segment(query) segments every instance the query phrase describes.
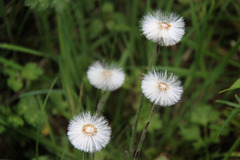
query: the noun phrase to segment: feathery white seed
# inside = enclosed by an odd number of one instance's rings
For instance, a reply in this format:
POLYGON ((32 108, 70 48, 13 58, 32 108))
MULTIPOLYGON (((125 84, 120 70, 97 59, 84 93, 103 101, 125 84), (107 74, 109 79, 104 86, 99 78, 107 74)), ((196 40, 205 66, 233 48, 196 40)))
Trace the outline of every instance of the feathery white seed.
POLYGON ((185 24, 183 18, 175 14, 170 12, 171 13, 160 11, 154 11, 153 13, 149 13, 144 16, 142 21, 141 22, 141 29, 143 33, 146 37, 148 39, 163 46, 171 46, 181 41, 182 37, 183 36, 185 32, 184 28, 185 24))
POLYGON ((90 66, 87 72, 87 76, 90 83, 97 88, 105 91, 106 90, 112 91, 117 89, 122 86, 123 83, 125 79, 125 75, 122 69, 122 68, 111 66, 104 65, 97 61, 98 62, 96 62, 90 66))
POLYGON ((155 70, 152 72, 150 72, 146 75, 144 77, 142 81, 142 85, 141 86, 143 94, 153 103, 157 105, 164 106, 169 106, 173 105, 179 101, 183 92, 183 86, 182 88, 181 83, 178 79, 178 77, 172 74, 168 75, 167 71, 163 72, 159 72, 155 70))
POLYGON ((75 148, 85 152, 92 152, 99 151, 109 143, 111 134, 111 129, 108 124, 108 122, 103 116, 99 117, 98 118, 97 114, 91 115, 89 111, 88 113, 82 113, 77 116, 76 116, 70 121, 67 134, 69 139, 71 143, 75 148))

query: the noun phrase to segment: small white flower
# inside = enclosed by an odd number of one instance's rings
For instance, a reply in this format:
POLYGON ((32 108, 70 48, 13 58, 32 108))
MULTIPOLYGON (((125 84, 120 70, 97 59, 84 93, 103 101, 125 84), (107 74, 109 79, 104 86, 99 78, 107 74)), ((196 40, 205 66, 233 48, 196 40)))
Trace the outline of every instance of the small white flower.
POLYGON ((183 18, 173 13, 169 13, 161 11, 156 11, 151 14, 152 13, 149 13, 143 17, 143 19, 141 22, 141 29, 146 38, 153 41, 155 43, 157 43, 163 46, 171 46, 181 41, 182 37, 185 33, 184 28, 185 24, 183 18))
POLYGON ((158 72, 154 70, 153 72, 150 72, 146 75, 144 77, 142 81, 142 86, 141 86, 143 94, 152 102, 157 105, 164 106, 169 106, 173 105, 179 101, 183 92, 183 86, 182 88, 181 83, 178 79, 178 77, 172 74, 168 75, 167 71, 163 72, 158 72))
POLYGON ((122 86, 123 83, 125 79, 125 75, 122 69, 117 67, 104 65, 97 61, 98 62, 96 62, 90 66, 87 72, 87 76, 91 84, 97 88, 103 90, 107 90, 112 91, 117 89, 122 86))
POLYGON ((91 115, 89 111, 88 113, 84 113, 80 114, 79 115, 74 117, 74 119, 70 121, 67 134, 70 141, 73 146, 77 149, 81 150, 85 152, 92 152, 99 151, 109 143, 111 134, 111 129, 108 124, 108 122, 103 116, 99 117, 98 118, 97 114, 91 115))

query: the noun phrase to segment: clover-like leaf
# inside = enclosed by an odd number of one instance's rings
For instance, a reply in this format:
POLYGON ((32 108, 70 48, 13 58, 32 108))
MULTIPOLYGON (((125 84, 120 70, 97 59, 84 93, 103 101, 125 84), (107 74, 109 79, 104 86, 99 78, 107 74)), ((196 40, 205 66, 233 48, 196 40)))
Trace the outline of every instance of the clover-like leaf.
POLYGON ((30 80, 34 80, 39 79, 37 78, 43 74, 43 70, 34 63, 29 63, 25 65, 22 71, 22 76, 27 79, 30 80))
POLYGON ((213 107, 207 104, 201 104, 203 105, 199 104, 201 105, 194 106, 191 113, 191 121, 198 124, 206 126, 209 122, 211 122, 216 121, 219 117, 220 116, 219 112, 218 112, 212 108, 213 107))
POLYGON ((18 91, 23 87, 23 83, 21 78, 18 76, 10 76, 7 81, 7 83, 8 87, 9 87, 15 91, 17 92, 18 91))
POLYGON ((38 125, 42 125, 44 122, 43 116, 44 118, 44 116, 41 109, 38 106, 37 100, 33 97, 31 96, 27 96, 29 97, 24 97, 22 98, 17 106, 17 111, 18 115, 23 115, 24 118, 27 123, 31 125, 36 127, 38 125))

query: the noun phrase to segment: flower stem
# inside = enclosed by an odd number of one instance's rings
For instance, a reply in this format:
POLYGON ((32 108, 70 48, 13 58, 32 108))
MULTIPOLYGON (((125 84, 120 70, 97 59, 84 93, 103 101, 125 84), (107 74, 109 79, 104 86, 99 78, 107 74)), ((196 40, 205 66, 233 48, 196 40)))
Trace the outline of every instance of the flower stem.
POLYGON ((85 160, 85 152, 82 152, 82 160, 85 160))
POLYGON ((93 153, 95 152, 91 153, 91 160, 94 160, 95 158, 95 154, 93 153))
POLYGON ((97 106, 97 114, 100 114, 102 110, 103 106, 104 92, 102 89, 101 92, 99 100, 97 106))
POLYGON ((159 51, 160 46, 161 45, 157 44, 154 51, 153 52, 151 57, 150 60, 149 64, 147 68, 147 70, 148 72, 151 66, 152 66, 153 60, 156 56, 159 51))
MULTIPOLYGON (((140 117, 140 113, 142 109, 145 98, 144 97, 142 93, 141 95, 140 104, 138 108, 137 107, 137 111, 135 121, 132 127, 132 133, 130 143, 130 149, 129 147, 130 155, 130 159, 132 158, 134 147, 134 145, 136 137, 136 131, 138 123, 139 117, 140 117)), ((153 62, 152 62, 153 60, 156 56, 159 51, 160 46, 158 45, 160 44, 157 44, 154 50, 150 59, 150 61, 148 67, 146 68, 148 72, 150 68, 151 67, 153 62)))
POLYGON ((151 112, 148 118, 148 120, 145 126, 141 135, 141 136, 137 149, 135 153, 134 160, 137 160, 142 146, 144 140, 146 135, 146 132, 152 117, 154 113, 155 107, 155 106, 153 103, 151 112))

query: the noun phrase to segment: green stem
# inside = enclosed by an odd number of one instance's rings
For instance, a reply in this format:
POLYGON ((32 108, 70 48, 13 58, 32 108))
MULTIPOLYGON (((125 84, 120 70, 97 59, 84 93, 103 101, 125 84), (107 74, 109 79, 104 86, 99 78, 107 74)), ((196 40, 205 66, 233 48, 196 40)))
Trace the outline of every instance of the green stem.
POLYGON ((148 72, 150 68, 153 64, 152 65, 153 61, 153 60, 156 56, 158 52, 160 47, 159 44, 157 44, 155 50, 154 50, 150 59, 149 66, 148 64, 147 70, 148 72))
MULTIPOLYGON (((142 109, 145 98, 144 97, 142 93, 141 95, 140 104, 138 108, 137 107, 137 111, 135 121, 132 127, 132 133, 130 141, 130 149, 129 147, 130 155, 130 160, 132 157, 134 149, 134 145, 136 137, 136 131, 140 115, 140 113, 142 109)), ((154 50, 150 59, 150 60, 149 64, 147 68, 147 73, 152 65, 153 61, 153 60, 156 56, 159 51, 159 47, 161 46, 157 45, 156 44, 155 50, 154 50)))
POLYGON ((95 152, 91 153, 91 160, 94 160, 95 158, 95 154, 93 153, 95 152))
POLYGON ((134 160, 137 160, 141 149, 142 147, 142 145, 146 135, 147 129, 150 123, 152 117, 154 113, 155 107, 155 106, 153 103, 151 112, 148 118, 148 120, 146 124, 144 129, 143 130, 139 143, 137 149, 135 153, 134 160))
POLYGON ((97 114, 101 114, 102 109, 103 109, 104 96, 104 92, 102 89, 101 92, 99 100, 97 106, 97 114))
POLYGON ((85 152, 82 152, 82 160, 85 160, 85 152))

